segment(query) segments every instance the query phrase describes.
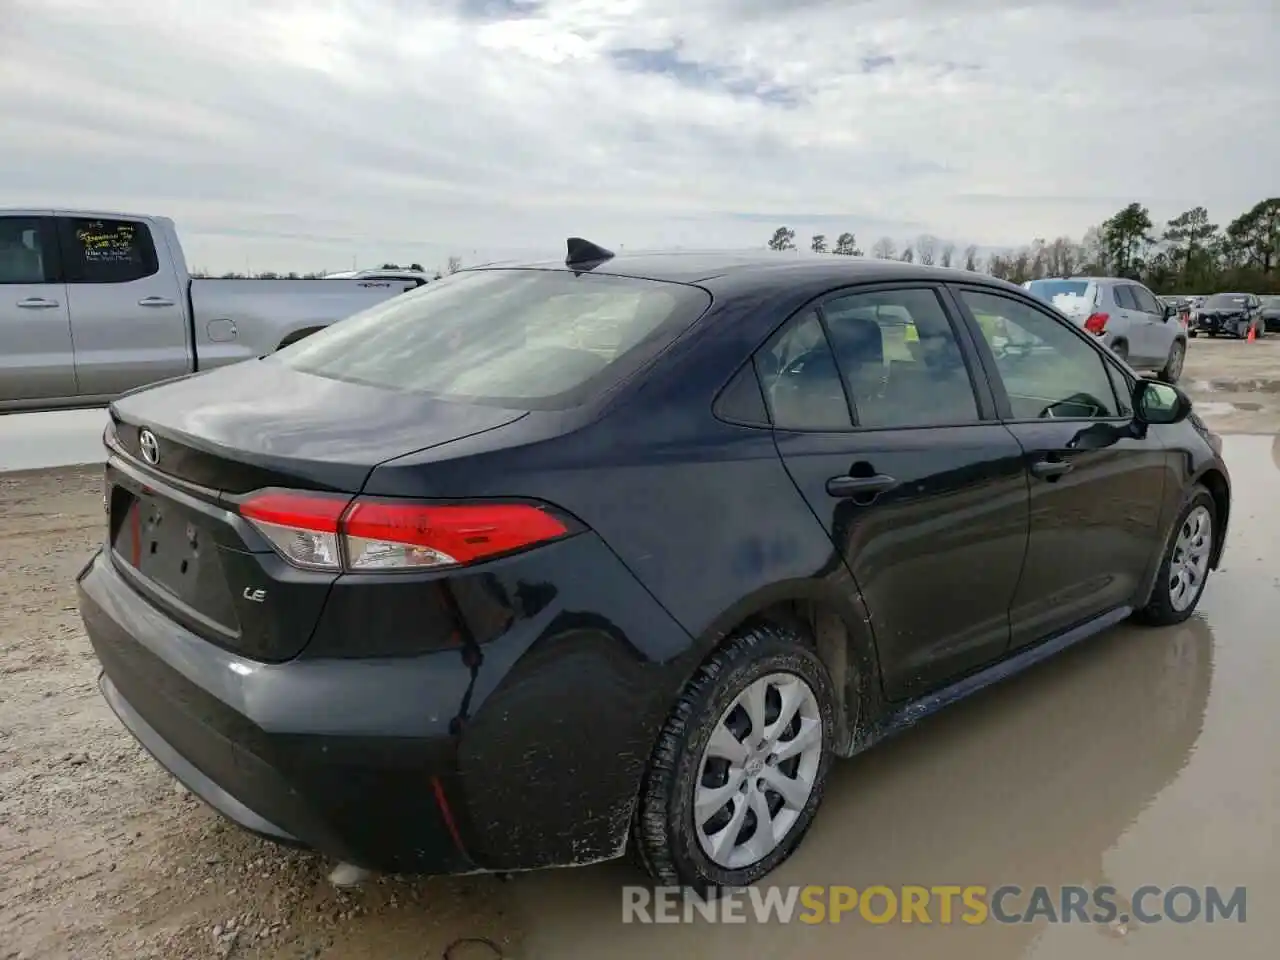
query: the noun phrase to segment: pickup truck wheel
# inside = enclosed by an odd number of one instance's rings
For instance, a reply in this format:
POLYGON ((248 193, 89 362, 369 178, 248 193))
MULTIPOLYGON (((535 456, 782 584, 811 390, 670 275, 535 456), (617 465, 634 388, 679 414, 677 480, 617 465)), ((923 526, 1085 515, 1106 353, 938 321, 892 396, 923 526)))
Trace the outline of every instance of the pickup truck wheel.
POLYGON ((1203 592, 1210 570, 1217 527, 1215 502, 1206 488, 1196 484, 1182 509, 1168 539, 1153 591, 1146 605, 1134 614, 1134 619, 1151 626, 1169 626, 1184 621, 1193 613, 1203 592))
POLYGON ((1198 331, 1194 329, 1190 329, 1188 332, 1188 338, 1196 338, 1198 335, 1198 331))
POLYGON ((1165 366, 1158 374, 1158 379, 1169 384, 1175 384, 1181 376, 1184 365, 1186 346, 1182 340, 1175 340, 1171 347, 1165 366))
POLYGON ((835 733, 835 699, 829 673, 812 647, 795 631, 774 625, 757 625, 732 638, 706 661, 676 702, 656 746, 641 792, 632 834, 633 849, 645 870, 661 885, 687 885, 704 892, 754 883, 787 859, 799 845, 819 806, 830 766, 835 733))

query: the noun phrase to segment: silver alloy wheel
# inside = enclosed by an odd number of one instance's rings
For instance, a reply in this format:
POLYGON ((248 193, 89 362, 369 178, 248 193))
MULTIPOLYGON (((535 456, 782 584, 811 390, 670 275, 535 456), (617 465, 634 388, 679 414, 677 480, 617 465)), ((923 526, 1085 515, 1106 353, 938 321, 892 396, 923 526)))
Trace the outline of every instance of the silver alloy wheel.
POLYGON ((720 717, 699 762, 693 810, 696 831, 703 853, 721 868, 736 870, 757 863, 777 848, 792 830, 810 798, 822 758, 823 742, 822 719, 816 695, 805 681, 792 673, 773 673, 755 680, 743 690, 720 717))
POLYGON ((1185 354, 1185 346, 1180 342, 1175 342, 1172 354, 1169 361, 1167 369, 1167 375, 1170 382, 1176 381, 1180 376, 1184 362, 1185 354))
POLYGON ((1180 612, 1187 609, 1197 598, 1207 575, 1213 540, 1212 519, 1206 506, 1198 505, 1184 519, 1174 544, 1169 573, 1170 604, 1174 610, 1180 612))

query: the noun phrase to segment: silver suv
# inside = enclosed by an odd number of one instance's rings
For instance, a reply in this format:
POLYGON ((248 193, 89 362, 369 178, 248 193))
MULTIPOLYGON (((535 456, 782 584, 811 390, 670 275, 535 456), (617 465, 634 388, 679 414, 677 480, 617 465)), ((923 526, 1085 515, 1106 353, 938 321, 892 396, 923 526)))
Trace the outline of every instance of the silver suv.
POLYGON ((1181 375, 1185 358, 1187 331, 1177 313, 1141 284, 1127 279, 1095 277, 1031 280, 1023 285, 1031 293, 1051 304, 1083 328, 1096 336, 1134 369, 1155 372, 1164 382, 1175 383, 1181 375))

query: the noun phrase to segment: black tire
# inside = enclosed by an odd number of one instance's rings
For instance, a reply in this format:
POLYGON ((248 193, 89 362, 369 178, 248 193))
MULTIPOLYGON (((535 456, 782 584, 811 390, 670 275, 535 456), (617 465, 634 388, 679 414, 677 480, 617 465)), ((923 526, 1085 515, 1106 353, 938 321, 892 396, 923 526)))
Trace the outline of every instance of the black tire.
MULTIPOLYGON (((1175 544, 1179 533, 1191 512, 1200 505, 1207 508, 1212 524, 1211 531, 1216 543, 1218 528, 1215 502, 1207 489, 1198 484, 1193 487, 1178 514, 1177 520, 1170 530, 1163 549, 1163 555, 1152 593, 1145 606, 1135 612, 1134 619, 1149 626, 1167 626, 1182 622, 1189 618, 1199 603, 1208 579, 1208 571, 1197 587, 1197 591, 1192 601, 1181 611, 1172 606, 1170 583, 1175 544)), ((1215 547, 1211 543, 1211 554, 1215 547)))
POLYGON ((1111 349, 1121 360, 1127 363, 1129 354, 1128 346, 1126 341, 1118 341, 1112 345, 1111 349))
POLYGON ((796 631, 773 625, 757 625, 731 638, 704 663, 677 701, 661 733, 642 787, 632 833, 632 848, 643 867, 659 886, 688 886, 704 892, 753 884, 788 858, 800 844, 821 801, 830 766, 835 735, 835 699, 829 673, 811 646, 796 631), (815 695, 822 724, 822 754, 806 804, 782 842, 764 858, 741 869, 728 869, 715 864, 701 849, 691 808, 703 752, 723 714, 750 683, 772 673, 789 673, 801 678, 815 695))
POLYGON ((1170 349, 1170 353, 1163 368, 1157 375, 1158 379, 1169 384, 1175 384, 1180 377, 1184 366, 1186 346, 1185 341, 1175 340, 1170 349))
POLYGON ((1194 329, 1190 329, 1188 332, 1188 338, 1194 338, 1198 337, 1198 331, 1194 329))

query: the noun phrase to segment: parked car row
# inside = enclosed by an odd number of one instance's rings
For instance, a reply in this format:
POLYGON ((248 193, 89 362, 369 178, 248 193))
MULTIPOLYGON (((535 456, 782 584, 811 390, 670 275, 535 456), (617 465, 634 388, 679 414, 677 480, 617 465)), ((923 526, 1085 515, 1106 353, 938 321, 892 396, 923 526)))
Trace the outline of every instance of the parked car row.
POLYGON ((1210 337, 1224 335, 1242 339, 1252 335, 1256 338, 1265 335, 1266 326, 1261 298, 1254 294, 1240 293, 1218 293, 1207 297, 1191 311, 1188 333, 1192 338, 1202 333, 1210 337))
POLYGON ((420 285, 422 278, 397 276, 323 280, 191 279, 175 225, 167 218, 84 211, 0 210, 0 411, 102 405, 132 388, 266 354, 347 316, 420 285))
POLYGON ((106 542, 77 577, 80 608, 110 707, 159 762, 216 810, 248 830, 373 870, 446 873, 575 865, 632 853, 659 883, 733 887, 757 881, 792 855, 817 813, 833 759, 855 755, 945 706, 1127 619, 1166 626, 1189 618, 1221 557, 1232 504, 1221 446, 1177 387, 1138 375, 1116 348, 1175 379, 1180 328, 1139 284, 1086 278, 1059 292, 1085 304, 1066 314, 1021 288, 989 277, 892 261, 684 255, 621 256, 574 239, 563 262, 469 269, 357 315, 276 353, 140 390, 112 403, 106 441, 106 542))

